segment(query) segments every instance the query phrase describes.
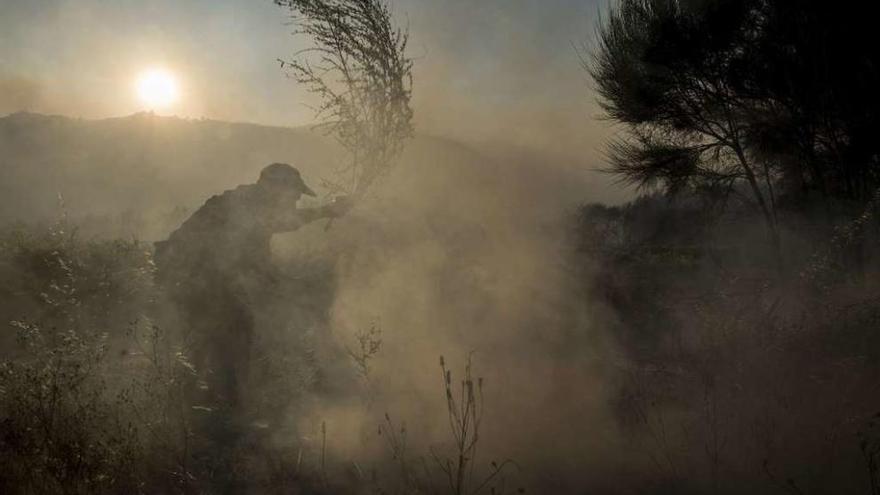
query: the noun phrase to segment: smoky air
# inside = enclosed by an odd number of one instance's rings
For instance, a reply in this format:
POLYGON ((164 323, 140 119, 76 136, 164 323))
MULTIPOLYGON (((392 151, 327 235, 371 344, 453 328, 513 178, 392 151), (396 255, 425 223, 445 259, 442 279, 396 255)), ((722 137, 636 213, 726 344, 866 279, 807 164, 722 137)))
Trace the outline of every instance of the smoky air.
POLYGON ((0 19, 0 478, 1 494, 601 494, 880 493, 880 336, 880 216, 880 62, 867 7, 858 2, 826 3, 777 0, 486 2, 403 0, 156 1, 148 5, 10 0, 0 19))

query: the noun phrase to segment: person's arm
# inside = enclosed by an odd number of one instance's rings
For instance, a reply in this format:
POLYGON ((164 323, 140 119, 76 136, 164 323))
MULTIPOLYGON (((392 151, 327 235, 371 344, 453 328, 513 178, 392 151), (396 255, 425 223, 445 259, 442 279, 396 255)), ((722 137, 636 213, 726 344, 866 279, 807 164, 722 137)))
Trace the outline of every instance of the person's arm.
POLYGON ((289 210, 275 217, 272 223, 272 232, 277 233, 294 231, 307 224, 323 218, 336 218, 344 214, 351 209, 351 202, 346 198, 337 198, 333 203, 321 207, 289 210))

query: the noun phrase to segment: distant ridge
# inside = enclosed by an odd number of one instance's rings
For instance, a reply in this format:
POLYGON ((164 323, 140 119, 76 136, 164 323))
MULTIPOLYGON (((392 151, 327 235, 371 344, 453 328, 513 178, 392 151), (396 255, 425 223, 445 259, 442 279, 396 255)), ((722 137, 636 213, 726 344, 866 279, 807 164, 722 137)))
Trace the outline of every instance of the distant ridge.
MULTIPOLYGON (((157 115, 146 113, 96 120, 22 112, 0 117, 0 223, 53 221, 60 214, 59 197, 63 198, 64 211, 88 232, 153 239, 164 237, 186 214, 213 194, 255 180, 261 167, 273 162, 288 162, 300 168, 307 182, 321 194, 322 179, 333 179, 346 157, 334 141, 317 130, 304 127, 292 128, 157 115)), ((408 146, 393 175, 381 184, 374 197, 391 207, 430 217, 439 211, 463 219, 489 213, 520 219, 588 199, 584 177, 566 170, 546 156, 513 147, 478 147, 443 137, 418 136, 408 146)))
POLYGON ((49 220, 58 214, 57 196, 62 195, 66 207, 74 214, 100 216, 123 214, 126 210, 149 211, 160 207, 193 206, 212 193, 255 178, 259 169, 270 161, 294 162, 307 176, 315 180, 338 159, 338 153, 327 138, 306 128, 288 128, 154 115, 147 113, 95 120, 21 112, 0 118, 0 222, 49 220))

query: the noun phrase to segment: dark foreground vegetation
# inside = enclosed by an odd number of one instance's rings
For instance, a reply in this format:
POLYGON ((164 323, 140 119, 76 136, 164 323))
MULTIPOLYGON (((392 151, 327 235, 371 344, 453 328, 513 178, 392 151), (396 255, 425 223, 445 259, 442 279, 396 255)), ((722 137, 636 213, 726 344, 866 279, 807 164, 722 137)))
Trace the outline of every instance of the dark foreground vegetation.
MULTIPOLYGON (((609 473, 596 475, 587 486, 613 493, 872 493, 877 479, 879 344, 876 329, 880 319, 876 205, 869 203, 861 216, 832 223, 801 218, 784 228, 788 271, 781 277, 759 219, 750 211, 730 210, 721 220, 710 215, 697 197, 646 196, 622 207, 586 206, 571 220, 570 267, 582 270, 586 294, 613 310, 606 323, 626 357, 615 375, 609 404, 623 436, 606 447, 615 467, 609 473)), ((335 288, 333 259, 306 259, 286 268, 299 275, 294 308, 262 307, 298 333, 297 342, 264 333, 254 352, 260 364, 249 384, 249 432, 240 452, 211 449, 204 429, 213 412, 199 404, 197 372, 189 362, 187 340, 154 283, 150 247, 137 241, 91 240, 79 237, 74 226, 62 221, 46 227, 7 228, 2 241, 3 318, 10 323, 3 335, 0 440, 4 493, 202 493, 236 482, 236 490, 260 493, 470 493, 449 487, 448 470, 457 481, 457 449, 471 450, 482 413, 479 379, 469 377, 460 396, 454 371, 447 395, 439 368, 435 403, 442 408, 446 398, 460 438, 432 453, 407 450, 407 428, 393 414, 364 439, 376 450, 372 465, 361 465, 325 452, 322 437, 305 437, 293 424, 279 424, 273 414, 294 417, 318 398, 342 393, 366 398, 362 382, 382 344, 381 328, 367 329, 346 346, 320 338, 335 288)), ((460 483, 474 490, 486 479, 500 490, 502 476, 514 490, 519 467, 501 460, 460 483)))
MULTIPOLYGON (((284 262, 273 296, 253 303, 260 331, 252 349, 244 405, 234 422, 202 401, 206 371, 192 364, 193 341, 156 282, 151 243, 79 234, 74 219, 6 226, 0 233, 0 321, 8 323, 0 338, 0 493, 398 493, 402 494, 601 493, 678 493, 878 494, 880 490, 880 105, 880 57, 870 40, 872 19, 858 3, 781 0, 622 0, 605 19, 596 53, 587 62, 609 117, 625 129, 610 149, 610 173, 642 187, 640 197, 620 206, 589 204, 572 211, 563 221, 567 235, 551 246, 574 284, 564 305, 588 310, 592 321, 566 326, 570 342, 583 343, 575 334, 600 325, 614 352, 563 344, 567 356, 602 352, 605 405, 615 429, 596 447, 601 462, 573 466, 560 479, 541 472, 542 460, 569 457, 539 450, 524 459, 481 449, 494 415, 533 419, 563 406, 550 403, 528 404, 539 411, 485 411, 484 383, 469 362, 461 369, 440 358, 425 365, 436 375, 434 400, 445 441, 428 448, 384 402, 371 370, 385 343, 380 321, 367 326, 346 343, 333 339, 329 313, 338 295, 343 252, 405 242, 391 227, 365 229, 386 244, 371 244, 357 227, 343 249, 300 254, 284 262), (318 416, 318 428, 302 428, 321 401, 343 397, 379 419, 356 433, 357 457, 327 447, 336 433, 318 416), (217 442, 228 432, 236 442, 217 442)), ((471 263, 466 247, 493 232, 481 226, 462 228, 463 219, 445 211, 433 216, 429 235, 450 238, 460 265, 471 263)), ((538 450, 559 442, 565 436, 590 434, 593 417, 580 424, 555 424, 538 450)), ((492 272, 475 261, 461 269, 475 285, 493 285, 492 272)), ((436 291, 456 292, 457 274, 436 270, 436 291)), ((458 201, 472 207, 466 188, 450 181, 458 201)), ((516 396, 522 384, 513 381, 501 394, 516 396)), ((452 303, 437 313, 465 311, 452 303)), ((473 333, 502 331, 475 326, 473 333)))
POLYGON ((48 226, 5 228, 0 246, 4 301, 1 314, 9 323, 2 342, 4 353, 0 368, 0 455, 3 467, 0 483, 3 493, 465 493, 503 489, 512 461, 491 462, 484 470, 473 466, 483 413, 483 382, 466 366, 458 375, 439 357, 437 398, 450 422, 449 444, 420 456, 408 451, 407 426, 387 413, 370 436, 376 455, 362 466, 353 459, 340 459, 327 451, 327 427, 322 421, 319 438, 305 436, 296 423, 317 400, 343 394, 366 400, 371 361, 382 347, 381 329, 374 325, 358 333, 351 347, 328 341, 326 316, 334 290, 332 257, 302 260, 292 268, 299 278, 285 281, 283 296, 297 295, 293 307, 281 308, 266 300, 255 306, 268 320, 250 351, 253 364, 246 385, 245 410, 231 423, 227 413, 207 405, 199 391, 206 388, 204 371, 196 369, 189 357, 193 343, 170 309, 157 283, 150 247, 138 241, 82 240, 74 226, 64 218, 48 226), (217 440, 224 434, 237 435, 232 449, 217 440), (333 377, 333 368, 345 369, 333 377))
POLYGON ((880 339, 876 330, 880 321, 877 204, 869 204, 862 215, 832 224, 802 218, 783 224, 787 270, 780 276, 758 216, 733 210, 721 219, 711 217, 699 199, 647 196, 622 207, 591 206, 581 210, 579 252, 598 266, 592 277, 593 294, 611 306, 617 319, 611 327, 631 360, 619 377, 617 397, 612 402, 634 462, 641 461, 636 491, 644 493, 875 493, 877 489, 878 422, 880 415, 878 391, 880 339))
POLYGON ((872 44, 867 10, 859 4, 777 0, 719 0, 715 1, 623 0, 602 25, 596 56, 585 64, 595 79, 606 116, 623 125, 625 132, 609 146, 609 171, 624 181, 661 194, 649 194, 623 207, 590 206, 580 211, 580 251, 599 264, 593 290, 613 307, 618 318, 614 332, 632 359, 632 367, 623 374, 615 408, 635 453, 643 454, 653 479, 641 489, 666 493, 878 493, 878 324, 880 320, 880 263, 878 246, 880 195, 880 105, 875 88, 880 78, 880 53, 872 44))

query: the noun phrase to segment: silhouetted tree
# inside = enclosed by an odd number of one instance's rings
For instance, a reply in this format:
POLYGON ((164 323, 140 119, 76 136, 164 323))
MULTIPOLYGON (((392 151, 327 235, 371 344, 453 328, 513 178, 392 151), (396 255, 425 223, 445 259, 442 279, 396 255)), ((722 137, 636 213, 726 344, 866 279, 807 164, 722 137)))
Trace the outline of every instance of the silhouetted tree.
POLYGON ((622 0, 600 27, 598 51, 585 65, 595 80, 603 108, 610 119, 627 125, 627 134, 609 144, 610 170, 627 182, 643 187, 660 187, 672 193, 685 188, 701 190, 722 198, 744 186, 764 218, 774 245, 779 248, 777 213, 780 195, 820 190, 828 196, 867 200, 878 183, 878 139, 872 138, 878 129, 877 54, 868 40, 867 12, 854 1, 836 5, 810 0, 622 0))
POLYGON ((880 181, 878 164, 880 121, 880 50, 876 49, 874 18, 868 4, 854 1, 830 2, 815 0, 765 0, 756 7, 755 41, 746 58, 737 90, 742 97, 761 103, 751 122, 756 150, 763 152, 765 159, 774 161, 784 175, 786 192, 802 195, 816 191, 826 198, 839 198, 863 203, 871 198, 880 181))
POLYGON ((610 118, 628 125, 629 135, 610 144, 610 170, 626 181, 644 187, 661 186, 672 192, 687 187, 731 191, 738 181, 744 181, 765 219, 774 243, 778 247, 772 168, 751 154, 749 124, 754 102, 740 98, 735 85, 754 32, 743 27, 751 24, 753 12, 749 1, 682 2, 675 0, 623 0, 601 29, 599 49, 593 64, 588 67, 597 84, 603 107, 610 118))

